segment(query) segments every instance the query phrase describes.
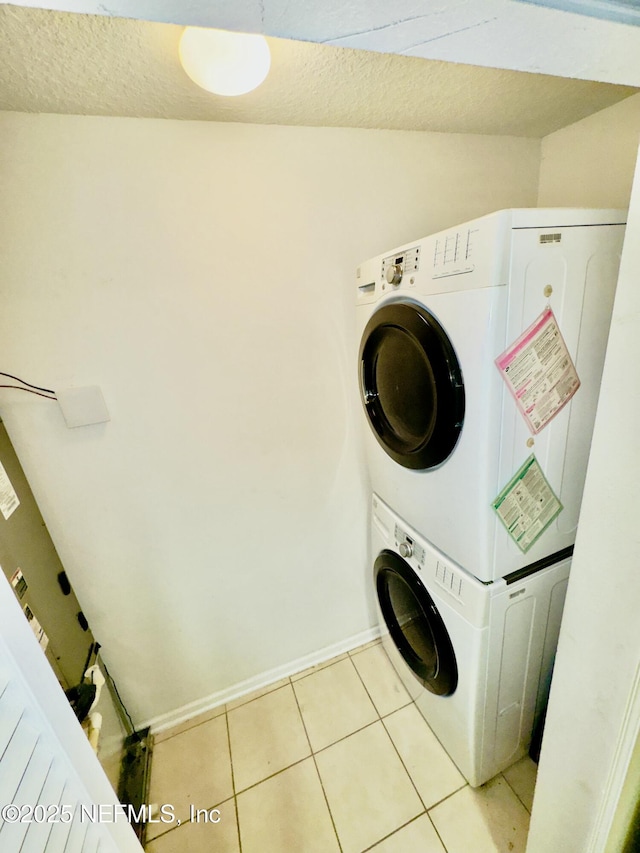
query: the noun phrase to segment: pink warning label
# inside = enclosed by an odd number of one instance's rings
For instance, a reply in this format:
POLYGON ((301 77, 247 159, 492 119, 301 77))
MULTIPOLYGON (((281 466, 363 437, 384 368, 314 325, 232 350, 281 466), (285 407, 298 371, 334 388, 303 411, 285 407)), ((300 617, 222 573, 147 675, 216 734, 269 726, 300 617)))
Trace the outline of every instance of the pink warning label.
POLYGON ((548 307, 495 362, 516 402, 532 433, 538 434, 573 396, 580 386, 580 381, 552 310, 548 307))

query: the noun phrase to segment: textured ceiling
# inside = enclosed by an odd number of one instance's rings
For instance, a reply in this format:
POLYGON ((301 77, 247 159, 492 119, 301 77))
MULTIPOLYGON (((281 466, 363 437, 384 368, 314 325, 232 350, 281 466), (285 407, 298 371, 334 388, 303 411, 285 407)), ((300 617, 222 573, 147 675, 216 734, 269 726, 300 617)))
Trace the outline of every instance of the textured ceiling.
POLYGON ((63 11, 195 26, 213 27, 244 32, 257 32, 274 37, 496 68, 502 68, 571 78, 640 86, 640 28, 549 8, 519 0, 7 0, 10 4, 63 11))
POLYGON ((234 99, 210 95, 193 84, 179 65, 177 49, 182 27, 113 17, 78 14, 0 5, 0 109, 33 112, 150 117, 317 126, 339 126, 514 135, 540 137, 606 107, 638 91, 630 87, 482 67, 271 38, 272 68, 267 80, 255 92, 234 99))

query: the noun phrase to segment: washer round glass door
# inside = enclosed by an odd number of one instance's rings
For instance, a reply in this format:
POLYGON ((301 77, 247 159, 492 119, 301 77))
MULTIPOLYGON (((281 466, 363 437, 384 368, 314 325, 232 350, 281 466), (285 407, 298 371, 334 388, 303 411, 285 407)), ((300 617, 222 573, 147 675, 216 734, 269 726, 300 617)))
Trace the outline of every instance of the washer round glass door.
POLYGON ((451 695, 457 687, 458 675, 455 653, 447 629, 437 608, 424 585, 413 569, 397 553, 384 549, 374 562, 374 575, 378 600, 383 617, 395 646, 417 679, 432 693, 443 696, 451 695))
POLYGON ((425 307, 409 302, 393 302, 374 312, 364 331, 359 352, 361 396, 369 423, 378 441, 387 454, 404 467, 425 470, 442 464, 453 451, 458 441, 464 420, 465 396, 462 372, 452 344, 443 328, 425 307))

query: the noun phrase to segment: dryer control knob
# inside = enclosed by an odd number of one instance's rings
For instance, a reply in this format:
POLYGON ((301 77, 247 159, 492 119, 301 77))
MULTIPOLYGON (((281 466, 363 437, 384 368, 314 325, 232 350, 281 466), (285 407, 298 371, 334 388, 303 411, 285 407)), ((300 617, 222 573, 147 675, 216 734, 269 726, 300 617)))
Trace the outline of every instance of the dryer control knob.
POLYGON ((413 550, 411 544, 407 542, 402 542, 399 546, 399 552, 403 558, 409 558, 413 555, 413 550))
POLYGON ((392 285, 398 285, 402 279, 403 272, 401 264, 390 264, 386 269, 385 274, 387 282, 392 285))

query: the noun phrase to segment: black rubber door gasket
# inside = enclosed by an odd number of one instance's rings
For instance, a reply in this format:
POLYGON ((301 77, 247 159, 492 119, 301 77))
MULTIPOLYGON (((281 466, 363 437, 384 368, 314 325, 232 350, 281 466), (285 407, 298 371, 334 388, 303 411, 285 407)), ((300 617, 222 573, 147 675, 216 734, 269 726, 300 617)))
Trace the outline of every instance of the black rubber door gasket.
POLYGON ((374 575, 377 595, 381 611, 391 637, 400 654, 417 679, 428 691, 441 696, 449 696, 455 691, 458 681, 458 671, 455 654, 448 631, 436 606, 421 580, 412 568, 397 553, 384 549, 374 562, 374 575))
POLYGON ((368 420, 378 441, 389 456, 404 467, 423 470, 439 466, 449 457, 458 442, 464 421, 465 395, 462 372, 451 341, 435 317, 425 307, 407 302, 395 302, 385 306, 373 314, 364 331, 359 352, 361 397, 368 420))

